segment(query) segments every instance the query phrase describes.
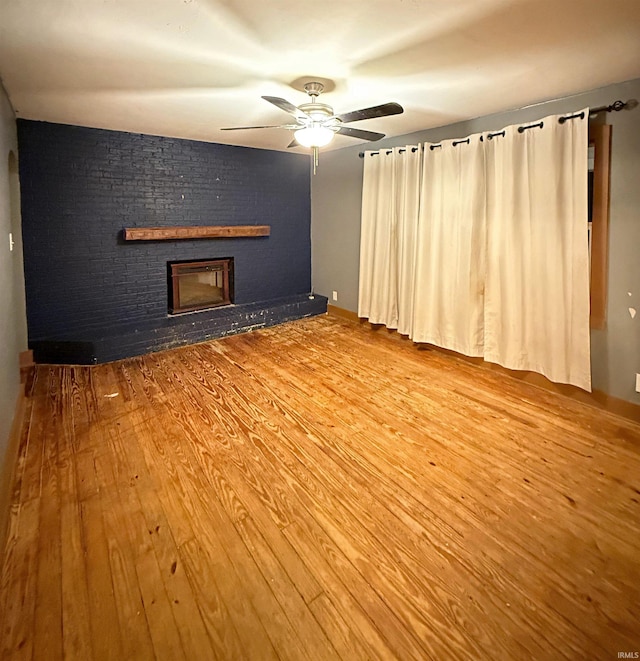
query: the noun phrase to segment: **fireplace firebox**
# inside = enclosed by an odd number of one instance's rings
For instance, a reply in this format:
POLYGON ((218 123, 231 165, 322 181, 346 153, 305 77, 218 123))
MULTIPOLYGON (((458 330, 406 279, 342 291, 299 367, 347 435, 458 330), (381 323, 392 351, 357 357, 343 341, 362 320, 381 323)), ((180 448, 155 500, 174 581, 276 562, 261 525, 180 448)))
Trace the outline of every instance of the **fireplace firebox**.
POLYGON ((184 261, 168 262, 168 271, 169 311, 171 315, 208 309, 233 303, 233 258, 221 258, 212 260, 184 261))

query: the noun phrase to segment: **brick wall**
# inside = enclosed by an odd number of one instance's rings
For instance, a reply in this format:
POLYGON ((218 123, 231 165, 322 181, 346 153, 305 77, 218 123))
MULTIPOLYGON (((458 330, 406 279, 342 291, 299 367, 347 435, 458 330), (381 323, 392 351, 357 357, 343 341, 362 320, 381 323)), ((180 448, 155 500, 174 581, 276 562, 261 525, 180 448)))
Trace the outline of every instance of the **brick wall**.
POLYGON ((310 192, 308 156, 168 138, 21 120, 18 125, 28 327, 30 342, 57 340, 90 340, 105 334, 151 330, 167 324, 167 261, 235 257, 235 302, 240 305, 300 295, 310 290, 310 192), (124 242, 120 236, 124 227, 218 224, 270 224, 271 237, 259 238, 154 242, 124 242))

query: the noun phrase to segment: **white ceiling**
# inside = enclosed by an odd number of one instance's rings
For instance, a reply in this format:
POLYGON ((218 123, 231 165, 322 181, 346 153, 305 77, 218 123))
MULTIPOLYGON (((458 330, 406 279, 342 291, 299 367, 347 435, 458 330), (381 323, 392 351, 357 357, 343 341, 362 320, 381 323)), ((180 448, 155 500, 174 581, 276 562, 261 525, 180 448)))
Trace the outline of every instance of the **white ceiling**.
MULTIPOLYGON (((324 78, 335 82, 335 89, 319 98, 340 112, 396 101, 406 108, 403 115, 363 121, 349 126, 398 135, 518 107, 640 77, 640 0, 0 0, 0 75, 18 117, 285 151, 292 137, 290 131, 275 129, 221 132, 220 127, 287 123, 291 117, 259 97, 265 95, 284 97, 297 106, 309 100, 296 80, 324 78)), ((337 136, 331 149, 358 144, 353 138, 337 136)))

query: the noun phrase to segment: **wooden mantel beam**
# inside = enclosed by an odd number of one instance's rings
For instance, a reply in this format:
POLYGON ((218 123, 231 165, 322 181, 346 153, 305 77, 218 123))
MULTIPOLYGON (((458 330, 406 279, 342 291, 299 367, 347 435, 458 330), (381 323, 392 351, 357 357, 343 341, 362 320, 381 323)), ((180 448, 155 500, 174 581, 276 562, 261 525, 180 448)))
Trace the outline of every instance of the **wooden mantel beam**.
POLYGON ((270 236, 270 225, 243 225, 227 226, 217 225, 215 226, 179 226, 157 227, 123 228, 123 236, 125 241, 147 241, 191 239, 222 238, 255 237, 270 236))

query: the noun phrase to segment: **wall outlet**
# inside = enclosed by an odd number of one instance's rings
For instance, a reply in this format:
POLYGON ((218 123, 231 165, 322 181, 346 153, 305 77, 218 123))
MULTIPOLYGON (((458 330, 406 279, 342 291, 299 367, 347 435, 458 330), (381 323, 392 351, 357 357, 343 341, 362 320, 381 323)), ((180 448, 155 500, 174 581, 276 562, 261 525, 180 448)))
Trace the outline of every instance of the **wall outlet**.
POLYGON ((635 388, 636 392, 640 393, 640 373, 636 373, 636 379, 635 388))
POLYGON ((15 243, 13 239, 13 235, 10 231, 9 236, 9 248, 10 252, 12 252, 14 248, 15 243))
POLYGON ((333 301, 337 301, 338 299, 338 292, 334 290, 333 292, 332 290, 332 299, 333 301))

